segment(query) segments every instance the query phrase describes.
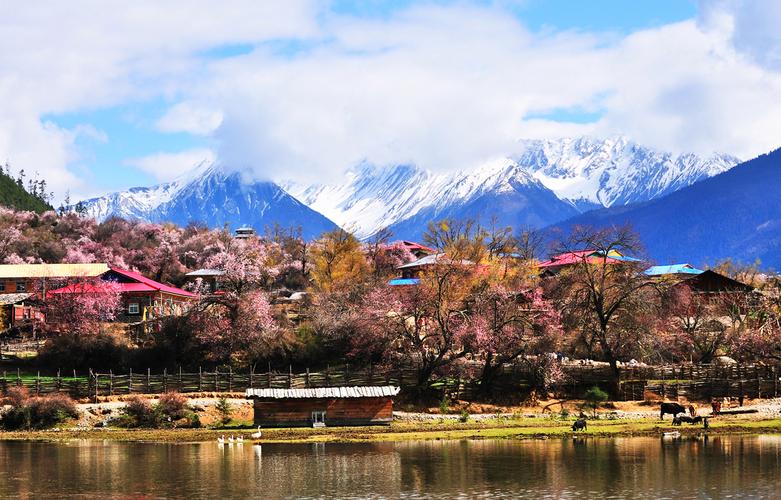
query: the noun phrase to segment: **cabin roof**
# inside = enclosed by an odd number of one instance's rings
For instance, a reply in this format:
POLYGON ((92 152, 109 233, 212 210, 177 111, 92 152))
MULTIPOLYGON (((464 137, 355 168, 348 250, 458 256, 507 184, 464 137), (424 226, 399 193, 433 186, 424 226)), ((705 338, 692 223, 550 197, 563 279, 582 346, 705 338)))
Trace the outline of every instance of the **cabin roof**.
POLYGON ((644 274, 651 276, 660 276, 676 274, 685 274, 694 275, 701 274, 703 271, 692 266, 691 264, 685 263, 681 264, 659 265, 650 267, 644 271, 644 274))
POLYGON ((185 274, 185 276, 192 277, 207 277, 218 276, 222 276, 226 273, 224 271, 217 269, 213 269, 206 268, 202 269, 199 269, 185 274))
POLYGON ((105 263, 69 263, 47 264, 8 264, 0 265, 0 278, 53 278, 86 277, 96 277, 108 271, 110 267, 105 263))
POLYGON ((463 259, 459 261, 454 261, 449 258, 443 253, 439 253, 437 254, 427 255, 414 261, 397 267, 400 270, 434 265, 439 263, 446 264, 451 264, 458 263, 462 265, 470 265, 474 263, 469 260, 463 259))
POLYGON ((0 294, 0 305, 11 305, 19 303, 29 299, 35 294, 32 293, 11 293, 7 294, 0 294))
POLYGON ((419 285, 421 279, 415 278, 394 278, 389 281, 387 285, 394 286, 402 286, 415 285, 419 285))
POLYGON ((61 288, 49 292, 49 294, 76 293, 99 293, 116 290, 121 293, 142 292, 160 292, 187 297, 197 297, 194 293, 169 285, 157 282, 138 273, 111 267, 109 270, 117 275, 128 279, 132 282, 119 282, 103 285, 92 283, 69 284, 61 288))
POLYGON ((398 395, 400 388, 396 386, 351 386, 347 387, 335 387, 296 389, 254 388, 246 390, 246 398, 284 399, 297 398, 295 399, 344 398, 386 397, 398 395))
MULTIPOLYGON (((586 262, 596 262, 604 258, 604 252, 597 250, 581 250, 577 251, 567 252, 552 256, 550 259, 539 264, 538 267, 542 268, 557 267, 586 262)), ((607 254, 606 260, 608 263, 621 262, 640 262, 640 259, 624 255, 616 250, 610 250, 607 254)))

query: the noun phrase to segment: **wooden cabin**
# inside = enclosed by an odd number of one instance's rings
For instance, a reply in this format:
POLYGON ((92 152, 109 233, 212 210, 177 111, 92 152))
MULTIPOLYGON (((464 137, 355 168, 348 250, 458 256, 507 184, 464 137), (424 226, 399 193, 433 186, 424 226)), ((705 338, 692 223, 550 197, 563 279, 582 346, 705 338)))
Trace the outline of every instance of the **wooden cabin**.
POLYGON ((355 386, 301 389, 247 389, 246 397, 254 402, 254 424, 265 427, 340 426, 373 425, 388 425, 392 422, 393 399, 399 392, 399 387, 391 386, 355 386))

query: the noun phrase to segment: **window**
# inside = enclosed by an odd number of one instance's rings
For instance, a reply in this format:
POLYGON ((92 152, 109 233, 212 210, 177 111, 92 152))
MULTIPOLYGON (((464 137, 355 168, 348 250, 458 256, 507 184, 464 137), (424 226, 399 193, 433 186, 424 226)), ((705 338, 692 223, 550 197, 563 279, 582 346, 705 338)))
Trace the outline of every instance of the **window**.
POLYGON ((138 303, 129 303, 128 308, 128 313, 131 314, 139 314, 140 310, 139 305, 138 303))
POLYGON ((0 292, 4 292, 5 290, 5 283, 4 281, 0 281, 0 292))
POLYGON ((16 284, 16 292, 26 292, 26 282, 24 281, 17 281, 16 284))
POLYGON ((325 411, 312 411, 312 423, 313 427, 325 427, 325 411))

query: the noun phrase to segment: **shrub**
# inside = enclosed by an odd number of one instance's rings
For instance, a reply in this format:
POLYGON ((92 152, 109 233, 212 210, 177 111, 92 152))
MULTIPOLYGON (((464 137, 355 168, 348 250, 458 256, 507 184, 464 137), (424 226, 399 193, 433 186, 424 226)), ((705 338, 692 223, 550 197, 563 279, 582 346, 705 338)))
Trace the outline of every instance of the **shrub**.
POLYGON ((445 394, 441 400, 439 404, 439 410, 441 414, 445 414, 449 413, 449 400, 447 396, 445 394))
POLYGON ((463 423, 467 422, 468 421, 470 416, 466 409, 463 409, 459 417, 459 421, 463 423))
POLYGON ((187 403, 187 399, 182 395, 176 392, 168 392, 160 395, 156 408, 155 408, 159 415, 172 420, 176 420, 187 417, 189 412, 189 408, 187 403))
POLYGON ((121 424, 130 427, 137 427, 154 426, 157 424, 155 415, 151 404, 148 399, 138 396, 133 396, 126 401, 126 406, 122 409, 123 417, 121 424))
POLYGON ((37 397, 30 397, 28 391, 22 387, 17 387, 10 389, 5 402, 12 407, 2 415, 2 423, 3 427, 10 430, 17 429, 41 429, 50 427, 68 419, 77 417, 78 413, 75 403, 71 398, 64 394, 53 394, 37 397))
POLYGON ((220 397, 216 403, 215 408, 218 412, 220 416, 220 423, 223 425, 227 425, 231 420, 232 408, 226 397, 220 397))
POLYGON ((46 342, 36 358, 40 366, 53 367, 60 367, 64 369, 74 369, 85 371, 89 369, 105 371, 112 369, 127 369, 130 349, 115 336, 110 334, 101 334, 84 336, 68 334, 64 334, 51 338, 46 342))
POLYGON ((584 396, 584 402, 583 407, 591 409, 595 418, 596 416, 596 412, 600 405, 606 401, 607 401, 609 397, 608 394, 597 386, 593 386, 593 387, 587 390, 584 396))

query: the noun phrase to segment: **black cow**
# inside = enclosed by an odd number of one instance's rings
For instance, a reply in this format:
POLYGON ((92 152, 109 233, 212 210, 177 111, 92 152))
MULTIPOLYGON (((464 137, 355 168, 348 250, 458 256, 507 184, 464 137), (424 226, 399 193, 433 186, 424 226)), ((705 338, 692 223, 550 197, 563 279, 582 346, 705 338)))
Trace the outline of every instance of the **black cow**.
POLYGON ((679 414, 686 412, 686 408, 678 403, 670 402, 662 402, 660 406, 660 419, 664 419, 663 418, 665 414, 670 414, 674 417, 679 414))
POLYGON ((672 425, 675 426, 681 426, 682 422, 680 418, 678 416, 674 416, 672 421, 672 425))
POLYGON ((572 432, 576 432, 580 430, 587 430, 587 423, 585 419, 578 419, 573 423, 572 428, 572 432))
POLYGON ((680 423, 685 423, 692 424, 698 423, 701 419, 701 417, 692 417, 685 415, 680 415, 682 416, 678 416, 674 417, 677 418, 680 423))

